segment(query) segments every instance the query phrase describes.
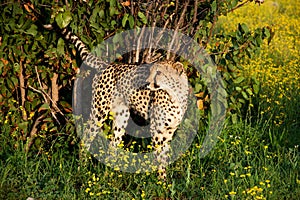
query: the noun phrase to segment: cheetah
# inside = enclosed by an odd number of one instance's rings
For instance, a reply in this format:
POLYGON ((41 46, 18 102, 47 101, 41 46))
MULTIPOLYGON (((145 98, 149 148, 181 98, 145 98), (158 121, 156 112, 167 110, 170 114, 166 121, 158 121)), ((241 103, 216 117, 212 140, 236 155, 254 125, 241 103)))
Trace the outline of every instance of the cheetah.
MULTIPOLYGON (((89 52, 85 44, 72 32, 65 28, 60 31, 65 40, 73 44, 78 52, 83 63, 93 69, 98 70, 92 81, 92 91, 91 110, 89 115, 88 124, 84 130, 87 136, 86 142, 88 143, 100 133, 104 123, 110 113, 114 113, 112 128, 113 132, 113 136, 110 141, 110 147, 117 148, 122 141, 131 113, 141 117, 150 124, 150 132, 152 140, 152 148, 159 164, 158 171, 159 179, 166 180, 166 166, 168 162, 168 156, 170 149, 169 141, 170 142, 177 128, 180 124, 187 108, 188 94, 188 80, 182 63, 170 61, 160 61, 148 64, 107 64, 98 57, 89 52)), ((54 27, 49 26, 45 28, 50 29, 54 27)), ((87 143, 87 149, 91 148, 87 143)))

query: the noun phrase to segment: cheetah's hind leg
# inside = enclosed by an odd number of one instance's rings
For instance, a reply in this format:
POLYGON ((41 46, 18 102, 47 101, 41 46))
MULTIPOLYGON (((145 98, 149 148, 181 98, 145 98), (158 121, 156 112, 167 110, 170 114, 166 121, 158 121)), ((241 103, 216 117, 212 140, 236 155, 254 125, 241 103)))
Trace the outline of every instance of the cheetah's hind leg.
POLYGON ((113 124, 113 137, 110 144, 111 147, 117 147, 121 145, 122 143, 122 138, 125 134, 125 130, 128 124, 128 122, 130 115, 129 107, 125 103, 123 95, 119 94, 115 94, 114 97, 112 104, 112 111, 114 115, 113 124))

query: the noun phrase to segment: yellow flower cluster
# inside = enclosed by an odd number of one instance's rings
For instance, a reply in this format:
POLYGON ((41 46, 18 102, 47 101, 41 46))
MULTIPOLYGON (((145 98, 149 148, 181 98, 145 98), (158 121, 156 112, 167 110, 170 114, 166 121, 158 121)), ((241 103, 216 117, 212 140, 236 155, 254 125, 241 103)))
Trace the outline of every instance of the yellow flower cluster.
POLYGON ((230 197, 231 196, 236 196, 241 199, 268 199, 269 196, 273 193, 271 185, 271 180, 267 179, 265 179, 258 181, 257 178, 258 178, 256 174, 252 175, 250 171, 253 171, 253 167, 249 165, 247 166, 241 166, 237 167, 234 171, 230 171, 226 179, 223 179, 225 186, 228 190, 228 192, 225 196, 226 199, 230 197), (245 183, 240 185, 240 187, 236 187, 235 184, 245 183))
MULTIPOLYGON (((100 178, 95 175, 95 173, 88 172, 88 175, 91 175, 91 177, 90 179, 85 186, 85 191, 88 195, 92 197, 93 196, 97 196, 106 195, 111 193, 111 191, 103 189, 101 189, 101 184, 99 182, 100 178)), ((112 173, 111 175, 113 175, 112 173)))
POLYGON ((286 110, 286 106, 287 102, 295 101, 300 90, 300 58, 299 54, 300 50, 300 43, 299 32, 300 22, 299 18, 300 14, 300 1, 286 0, 275 0, 277 1, 266 0, 265 3, 259 6, 254 4, 250 4, 235 11, 220 19, 221 27, 227 32, 234 31, 239 23, 246 23, 250 30, 261 27, 269 27, 271 30, 272 40, 268 45, 266 40, 265 43, 261 48, 260 55, 250 60, 246 60, 243 65, 246 72, 250 77, 255 77, 261 82, 262 88, 260 99, 260 103, 264 105, 261 109, 260 114, 269 114, 273 115, 272 122, 276 126, 280 126, 285 123, 287 117, 286 110))

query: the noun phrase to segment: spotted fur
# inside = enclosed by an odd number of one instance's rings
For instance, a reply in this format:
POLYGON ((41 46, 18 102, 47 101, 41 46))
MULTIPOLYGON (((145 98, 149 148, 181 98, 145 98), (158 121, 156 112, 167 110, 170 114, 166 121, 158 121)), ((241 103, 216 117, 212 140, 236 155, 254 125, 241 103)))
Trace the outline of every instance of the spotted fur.
POLYGON ((113 137, 111 140, 110 145, 117 148, 121 142, 127 126, 131 111, 140 116, 150 123, 150 131, 152 138, 152 145, 159 164, 159 178, 166 179, 165 167, 168 161, 168 156, 170 147, 169 144, 178 126, 181 122, 187 107, 188 85, 187 77, 181 63, 177 62, 159 62, 142 65, 120 64, 112 64, 108 65, 99 58, 90 53, 83 42, 75 35, 64 28, 61 32, 65 39, 75 46, 83 62, 90 67, 99 70, 93 79, 92 88, 92 95, 91 110, 89 120, 89 124, 85 130, 88 136, 87 141, 92 140, 99 134, 104 123, 110 113, 114 113, 113 128, 113 137))

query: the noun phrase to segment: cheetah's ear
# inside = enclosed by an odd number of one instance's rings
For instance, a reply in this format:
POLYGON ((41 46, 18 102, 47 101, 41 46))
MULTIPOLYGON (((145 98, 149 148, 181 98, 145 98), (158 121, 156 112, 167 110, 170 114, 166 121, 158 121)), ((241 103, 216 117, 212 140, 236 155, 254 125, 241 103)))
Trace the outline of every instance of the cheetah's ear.
POLYGON ((179 68, 183 68, 183 64, 180 62, 175 62, 173 65, 174 67, 179 68))
POLYGON ((180 75, 184 72, 184 68, 182 63, 178 62, 176 62, 173 64, 173 68, 177 70, 177 71, 180 75))

